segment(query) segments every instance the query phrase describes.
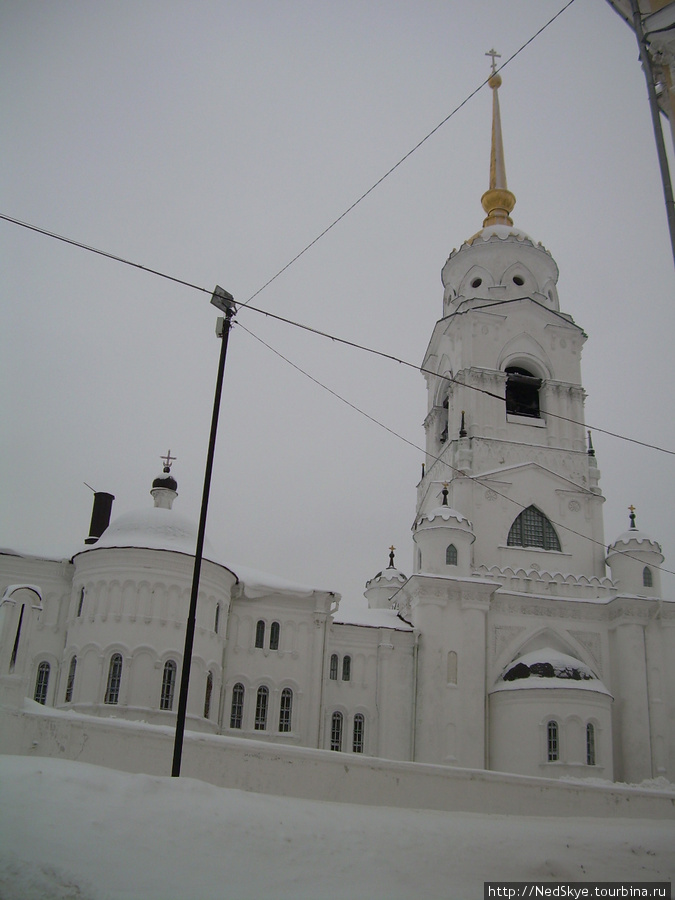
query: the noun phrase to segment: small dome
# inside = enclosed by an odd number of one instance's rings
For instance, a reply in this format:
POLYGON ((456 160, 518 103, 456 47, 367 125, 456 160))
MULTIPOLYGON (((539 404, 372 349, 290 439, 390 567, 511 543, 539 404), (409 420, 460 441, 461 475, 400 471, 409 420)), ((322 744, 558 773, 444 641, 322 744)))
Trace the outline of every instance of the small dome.
POLYGON ((177 482, 173 476, 165 470, 165 474, 163 474, 154 479, 152 485, 153 488, 165 488, 173 491, 177 491, 177 482))
MULTIPOLYGON (((99 549, 122 548, 138 548, 171 551, 194 556, 196 548, 198 527, 193 521, 168 509, 156 507, 127 512, 114 520, 95 544, 85 552, 91 552, 99 549)), ((217 555, 209 542, 205 541, 203 553, 204 558, 218 563, 217 555)))
POLYGON ((366 590, 377 585, 402 585, 408 580, 406 575, 398 569, 394 567, 389 567, 384 570, 377 573, 373 578, 366 582, 366 590))
POLYGON ((441 505, 419 516, 416 523, 418 527, 425 521, 432 522, 439 517, 446 522, 452 522, 466 531, 473 531, 472 523, 462 514, 453 508, 445 505, 441 505))
POLYGON ((650 550, 655 551, 660 554, 662 553, 661 545, 646 533, 637 529, 630 529, 621 534, 608 548, 608 552, 620 545, 628 546, 637 544, 642 545, 641 549, 650 550))

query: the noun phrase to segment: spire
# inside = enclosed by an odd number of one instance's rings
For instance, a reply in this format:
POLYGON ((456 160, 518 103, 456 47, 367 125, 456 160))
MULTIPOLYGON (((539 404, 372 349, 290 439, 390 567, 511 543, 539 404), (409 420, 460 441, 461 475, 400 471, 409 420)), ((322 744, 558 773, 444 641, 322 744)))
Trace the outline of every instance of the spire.
POLYGON ((632 504, 628 507, 630 514, 629 518, 630 520, 630 530, 637 530, 636 521, 635 508, 632 504))
POLYGON ((493 108, 491 154, 490 163, 490 180, 489 189, 482 195, 481 202, 487 215, 483 223, 483 227, 500 224, 507 225, 514 225, 510 215, 516 203, 516 197, 508 190, 506 175, 498 94, 498 89, 502 83, 501 76, 497 73, 495 59, 501 57, 494 49, 485 53, 492 58, 492 73, 488 83, 493 91, 493 108))

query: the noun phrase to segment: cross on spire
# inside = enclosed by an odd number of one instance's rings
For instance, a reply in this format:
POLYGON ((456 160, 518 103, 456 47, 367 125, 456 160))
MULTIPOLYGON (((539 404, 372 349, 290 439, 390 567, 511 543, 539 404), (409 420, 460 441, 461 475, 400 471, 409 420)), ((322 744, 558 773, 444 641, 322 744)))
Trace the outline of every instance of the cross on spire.
POLYGON ((388 568, 395 568, 394 563, 394 552, 396 548, 392 545, 391 545, 389 549, 390 550, 389 557, 389 564, 388 568))
POLYGON ((171 456, 170 448, 165 456, 160 456, 164 463, 164 471, 169 472, 171 468, 172 462, 176 460, 176 456, 171 456))
POLYGON ((630 513, 630 517, 629 515, 631 525, 630 526, 631 530, 636 528, 635 521, 636 518, 635 513, 635 507, 631 504, 628 508, 630 513))
POLYGON ((494 49, 492 49, 484 54, 491 57, 492 75, 496 74, 496 58, 501 58, 501 54, 497 53, 494 49))

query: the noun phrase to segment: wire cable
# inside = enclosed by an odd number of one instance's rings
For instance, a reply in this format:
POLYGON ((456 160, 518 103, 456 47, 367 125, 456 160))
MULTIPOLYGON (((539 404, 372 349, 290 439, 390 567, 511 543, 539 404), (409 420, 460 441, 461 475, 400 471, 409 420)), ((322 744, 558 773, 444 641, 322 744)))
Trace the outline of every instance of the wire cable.
MULTIPOLYGON (((478 476, 469 475, 442 458, 422 448, 415 443, 389 427, 329 387, 295 363, 238 321, 236 325, 290 366, 344 404, 401 441, 429 457, 435 462, 445 465, 456 475, 467 478, 474 483, 491 491, 501 498, 515 505, 521 512, 528 508, 523 504, 499 491, 491 484, 487 484, 478 476)), ((553 519, 549 519, 552 525, 571 534, 602 548, 605 553, 605 544, 553 519)), ((566 479, 581 492, 589 496, 597 496, 588 488, 566 479)), ((614 548, 618 554, 639 562, 643 562, 629 552, 614 548)), ((668 574, 675 575, 675 570, 671 570, 661 565, 652 564, 652 567, 668 574)))
POLYGON ((569 0, 564 6, 493 72, 480 84, 457 106, 374 183, 340 215, 275 274, 257 290, 241 305, 246 306, 298 260, 364 200, 414 153, 439 130, 476 95, 483 89, 493 75, 503 70, 561 15, 571 6, 574 0, 569 0))

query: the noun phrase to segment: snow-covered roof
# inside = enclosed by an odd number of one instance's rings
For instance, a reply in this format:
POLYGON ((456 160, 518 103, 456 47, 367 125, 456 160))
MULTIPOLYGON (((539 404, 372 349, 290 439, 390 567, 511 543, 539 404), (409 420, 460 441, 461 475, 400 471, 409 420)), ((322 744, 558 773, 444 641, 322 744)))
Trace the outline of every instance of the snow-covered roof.
POLYGON ((412 631, 413 627, 398 616, 397 611, 393 609, 377 609, 349 607, 335 613, 334 618, 335 624, 352 625, 379 628, 388 628, 403 631, 412 631))
POLYGON ((469 519, 458 511, 451 507, 442 505, 422 514, 418 518, 418 524, 425 519, 431 522, 436 518, 440 517, 446 522, 453 519, 471 529, 472 525, 469 519))
POLYGON ((506 668, 493 691, 541 688, 569 688, 589 690, 610 695, 610 693, 589 667, 580 660, 552 648, 546 647, 526 654, 512 661, 506 668))
POLYGON ((658 548, 658 553, 662 552, 661 546, 648 534, 638 529, 629 529, 623 533, 610 544, 608 549, 610 549, 618 544, 628 545, 630 543, 636 543, 641 544, 645 543, 650 544, 654 547, 658 548))
POLYGON ((317 591, 325 593, 336 593, 326 588, 318 588, 292 582, 275 575, 238 565, 228 565, 243 584, 243 596, 254 599, 266 596, 272 593, 306 597, 317 591))

